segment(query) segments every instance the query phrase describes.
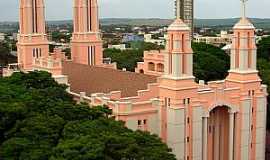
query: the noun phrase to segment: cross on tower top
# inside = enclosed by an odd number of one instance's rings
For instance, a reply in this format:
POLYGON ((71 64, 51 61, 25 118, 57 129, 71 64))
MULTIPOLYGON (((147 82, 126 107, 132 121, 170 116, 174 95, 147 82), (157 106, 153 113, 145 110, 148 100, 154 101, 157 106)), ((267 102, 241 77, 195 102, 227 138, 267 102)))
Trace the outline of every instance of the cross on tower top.
POLYGON ((242 3, 242 18, 246 18, 246 2, 249 0, 240 0, 242 3))
POLYGON ((180 19, 180 0, 176 0, 176 19, 180 19))

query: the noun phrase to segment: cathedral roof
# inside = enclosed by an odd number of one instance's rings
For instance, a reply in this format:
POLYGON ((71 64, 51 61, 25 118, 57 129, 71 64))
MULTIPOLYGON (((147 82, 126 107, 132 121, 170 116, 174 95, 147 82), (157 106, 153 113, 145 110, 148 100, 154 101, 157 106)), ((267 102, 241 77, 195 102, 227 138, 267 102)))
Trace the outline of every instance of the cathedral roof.
POLYGON ((147 89, 147 85, 151 83, 157 83, 157 77, 148 75, 131 72, 111 69, 99 67, 83 65, 81 64, 77 64, 70 62, 63 62, 63 74, 68 76, 68 79, 70 86, 71 91, 76 93, 85 92, 89 96, 94 93, 109 93, 113 91, 121 91, 121 97, 130 97, 137 96, 137 91, 147 89))

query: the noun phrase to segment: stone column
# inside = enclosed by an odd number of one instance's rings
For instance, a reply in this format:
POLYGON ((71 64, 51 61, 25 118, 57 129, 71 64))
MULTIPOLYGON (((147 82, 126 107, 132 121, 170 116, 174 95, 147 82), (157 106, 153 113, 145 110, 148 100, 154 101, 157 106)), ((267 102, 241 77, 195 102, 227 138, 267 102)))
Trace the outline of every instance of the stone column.
POLYGON ((219 116, 220 116, 219 114, 219 110, 217 111, 216 112, 214 116, 215 116, 214 127, 215 125, 214 138, 214 159, 216 160, 220 160, 220 152, 219 154, 220 148, 220 131, 219 122, 220 124, 219 119, 220 119, 219 116))
POLYGON ((207 154, 208 150, 207 152, 208 144, 208 117, 203 117, 203 147, 202 145, 203 149, 202 147, 203 151, 203 155, 202 153, 203 157, 203 160, 207 160, 207 154))
POLYGON ((234 159, 233 156, 234 158, 233 152, 234 154, 234 112, 230 111, 229 112, 229 160, 233 160, 234 159))

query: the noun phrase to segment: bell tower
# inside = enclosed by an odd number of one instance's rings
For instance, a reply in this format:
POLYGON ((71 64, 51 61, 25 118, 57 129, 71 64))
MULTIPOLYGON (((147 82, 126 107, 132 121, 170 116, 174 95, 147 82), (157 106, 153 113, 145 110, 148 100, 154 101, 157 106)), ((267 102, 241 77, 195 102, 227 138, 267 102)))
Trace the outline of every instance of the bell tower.
POLYGON ((226 79, 228 83, 227 83, 229 86, 234 85, 241 85, 241 88, 255 89, 255 88, 251 86, 260 86, 261 80, 258 75, 258 72, 256 67, 257 63, 257 50, 255 36, 255 29, 254 25, 250 22, 246 16, 246 4, 247 0, 241 0, 242 6, 242 15, 239 21, 234 27, 233 39, 231 51, 231 64, 228 77, 226 79))
POLYGON ((93 65, 100 65, 103 63, 102 42, 100 33, 99 28, 98 7, 97 0, 74 0, 74 29, 71 44, 72 44, 71 51, 72 58, 73 62, 92 66, 93 65))
POLYGON ((165 73, 165 77, 177 79, 194 79, 193 74, 193 52, 191 46, 190 33, 190 29, 182 20, 178 18, 169 26, 168 31, 168 36, 167 49, 168 53, 166 56, 165 73))
MULTIPOLYGON (((200 149, 199 141, 193 140, 192 133, 195 131, 192 127, 193 124, 192 115, 195 109, 193 108, 198 108, 198 99, 197 101, 198 94, 197 92, 198 86, 195 82, 195 79, 193 75, 193 51, 191 47, 191 29, 183 21, 180 17, 180 8, 177 4, 177 16, 173 23, 168 27, 168 36, 166 48, 165 58, 165 71, 164 75, 159 78, 159 97, 162 102, 161 106, 161 121, 160 119, 161 127, 160 125, 161 132, 160 134, 162 138, 168 145, 173 151, 176 155, 176 159, 191 159, 194 155, 192 149, 196 144, 200 149)), ((180 0, 176 0, 179 5, 180 0)))
POLYGON ((255 37, 255 29, 254 25, 250 22, 246 16, 246 4, 247 0, 241 0, 242 8, 242 15, 238 23, 234 26, 233 31, 234 29, 233 38, 231 52, 231 65, 228 76, 225 80, 226 88, 236 88, 240 90, 240 94, 236 96, 239 100, 240 109, 239 113, 235 115, 236 124, 236 132, 241 133, 237 135, 236 134, 235 138, 238 144, 235 153, 235 159, 256 159, 265 159, 264 155, 265 151, 265 139, 267 103, 267 87, 261 84, 261 80, 258 74, 256 66, 257 62, 257 51, 255 37))
POLYGON ((18 48, 18 62, 23 70, 32 70, 33 64, 34 59, 37 58, 43 57, 47 57, 49 53, 49 44, 47 38, 45 27, 45 9, 44 0, 20 0, 20 16, 18 40, 17 46, 18 48))

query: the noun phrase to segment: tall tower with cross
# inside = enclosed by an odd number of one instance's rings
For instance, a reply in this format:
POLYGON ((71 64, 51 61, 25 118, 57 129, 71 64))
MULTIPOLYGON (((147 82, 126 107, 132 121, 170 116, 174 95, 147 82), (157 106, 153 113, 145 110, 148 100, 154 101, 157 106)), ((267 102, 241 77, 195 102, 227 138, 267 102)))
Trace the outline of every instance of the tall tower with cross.
MULTIPOLYGON (((236 132, 240 133, 242 134, 236 134, 234 138, 237 143, 235 147, 234 159, 257 160, 265 160, 265 148, 266 104, 266 98, 262 93, 261 80, 258 74, 257 65, 257 52, 256 41, 255 28, 246 15, 246 6, 247 0, 241 0, 241 17, 239 21, 233 28, 233 35, 231 53, 231 65, 228 76, 225 80, 227 87, 233 88, 238 87, 243 94, 240 95, 241 103, 240 101, 241 107, 239 113, 235 117, 236 132)), ((234 154, 230 154, 230 159, 233 159, 232 156, 234 154)))
POLYGON ((199 157, 196 152, 193 152, 194 146, 201 146, 198 139, 193 140, 192 131, 192 127, 193 121, 191 118, 192 113, 198 107, 196 101, 198 85, 195 82, 195 78, 193 75, 193 51, 191 47, 191 30, 189 26, 181 19, 180 10, 180 0, 177 0, 177 7, 176 18, 172 24, 168 28, 168 36, 164 61, 165 71, 164 75, 160 77, 159 81, 160 89, 159 93, 159 97, 162 101, 161 118, 161 128, 162 132, 161 136, 167 143, 176 155, 178 160, 190 159, 199 157), (190 119, 190 123, 185 123, 186 119, 190 119))

